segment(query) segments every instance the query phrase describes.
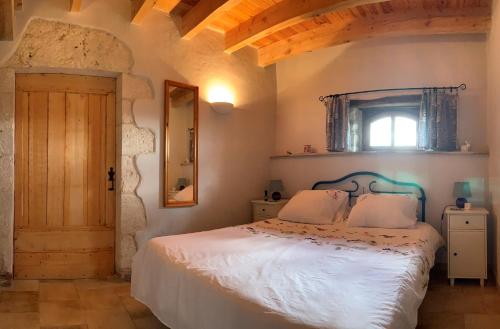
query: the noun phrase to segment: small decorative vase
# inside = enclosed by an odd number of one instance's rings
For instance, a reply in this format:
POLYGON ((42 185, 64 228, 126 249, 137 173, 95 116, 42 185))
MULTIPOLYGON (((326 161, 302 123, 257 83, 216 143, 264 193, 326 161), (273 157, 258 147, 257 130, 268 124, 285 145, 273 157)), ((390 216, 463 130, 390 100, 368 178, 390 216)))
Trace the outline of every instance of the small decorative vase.
POLYGON ((465 203, 467 203, 467 199, 463 198, 457 198, 456 200, 456 204, 457 208, 462 209, 464 209, 465 203))
POLYGON ((281 193, 276 191, 277 192, 273 192, 271 196, 274 201, 278 201, 281 200, 282 196, 281 197, 281 193))

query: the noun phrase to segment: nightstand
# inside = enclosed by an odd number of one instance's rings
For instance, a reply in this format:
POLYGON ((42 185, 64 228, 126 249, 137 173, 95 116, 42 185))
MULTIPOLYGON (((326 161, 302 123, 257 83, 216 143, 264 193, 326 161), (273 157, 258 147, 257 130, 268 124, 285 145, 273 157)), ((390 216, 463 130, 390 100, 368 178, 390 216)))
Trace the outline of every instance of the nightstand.
POLYGON ((252 206, 252 218, 254 222, 267 219, 276 218, 278 214, 281 209, 288 201, 288 199, 284 199, 277 201, 251 200, 252 206))
POLYGON ((447 223, 448 255, 448 277, 453 287, 455 278, 461 278, 480 279, 480 285, 484 287, 484 280, 487 279, 487 219, 488 211, 483 208, 474 208, 470 210, 461 210, 454 207, 448 207, 445 212, 447 223))

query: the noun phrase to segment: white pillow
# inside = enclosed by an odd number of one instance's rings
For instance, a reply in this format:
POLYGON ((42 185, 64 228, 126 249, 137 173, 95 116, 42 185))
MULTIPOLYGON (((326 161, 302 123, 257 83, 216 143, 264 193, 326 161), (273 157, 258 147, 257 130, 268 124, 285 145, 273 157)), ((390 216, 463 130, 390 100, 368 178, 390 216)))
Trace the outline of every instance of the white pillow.
POLYGON ((416 223, 416 215, 418 203, 417 198, 413 195, 383 194, 364 194, 359 197, 356 204, 351 211, 346 224, 351 227, 367 227, 390 228, 412 228, 416 223))
POLYGON ((313 224, 332 224, 337 213, 337 212, 347 198, 348 194, 347 192, 335 190, 304 190, 296 193, 294 197, 282 208, 278 214, 278 219, 294 222, 313 224))
POLYGON ((188 202, 186 201, 193 201, 193 197, 194 193, 193 185, 189 185, 182 190, 175 194, 174 199, 176 201, 188 202))

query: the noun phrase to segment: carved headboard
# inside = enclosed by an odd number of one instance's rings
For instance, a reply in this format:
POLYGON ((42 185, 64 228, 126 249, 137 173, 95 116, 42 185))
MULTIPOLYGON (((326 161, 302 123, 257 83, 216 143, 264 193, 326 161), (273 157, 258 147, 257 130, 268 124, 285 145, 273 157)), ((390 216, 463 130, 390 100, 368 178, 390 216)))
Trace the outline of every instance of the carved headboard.
POLYGON ((378 173, 365 171, 351 173, 341 178, 329 181, 320 181, 315 183, 312 188, 314 190, 335 188, 341 190, 343 190, 349 194, 349 204, 352 205, 353 198, 356 198, 362 194, 367 193, 403 194, 416 194, 420 206, 420 210, 418 216, 420 221, 425 222, 425 212, 426 196, 422 187, 414 182, 403 182, 392 179, 378 173), (376 187, 380 185, 380 189, 376 187))

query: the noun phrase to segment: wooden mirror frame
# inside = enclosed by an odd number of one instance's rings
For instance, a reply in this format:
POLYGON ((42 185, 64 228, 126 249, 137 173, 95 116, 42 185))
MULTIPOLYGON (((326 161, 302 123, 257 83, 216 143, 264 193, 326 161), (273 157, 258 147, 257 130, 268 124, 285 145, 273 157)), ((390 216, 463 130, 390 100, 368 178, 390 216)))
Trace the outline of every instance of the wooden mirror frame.
POLYGON ((190 207, 198 204, 198 135, 199 135, 198 131, 199 127, 198 122, 199 118, 198 114, 199 110, 199 87, 171 80, 165 80, 164 99, 164 138, 165 152, 163 168, 164 177, 163 186, 163 203, 165 208, 190 207), (175 87, 193 90, 193 112, 194 144, 193 178, 193 201, 170 203, 168 201, 168 165, 169 145, 168 132, 170 108, 170 97, 169 88, 171 87, 175 87))

